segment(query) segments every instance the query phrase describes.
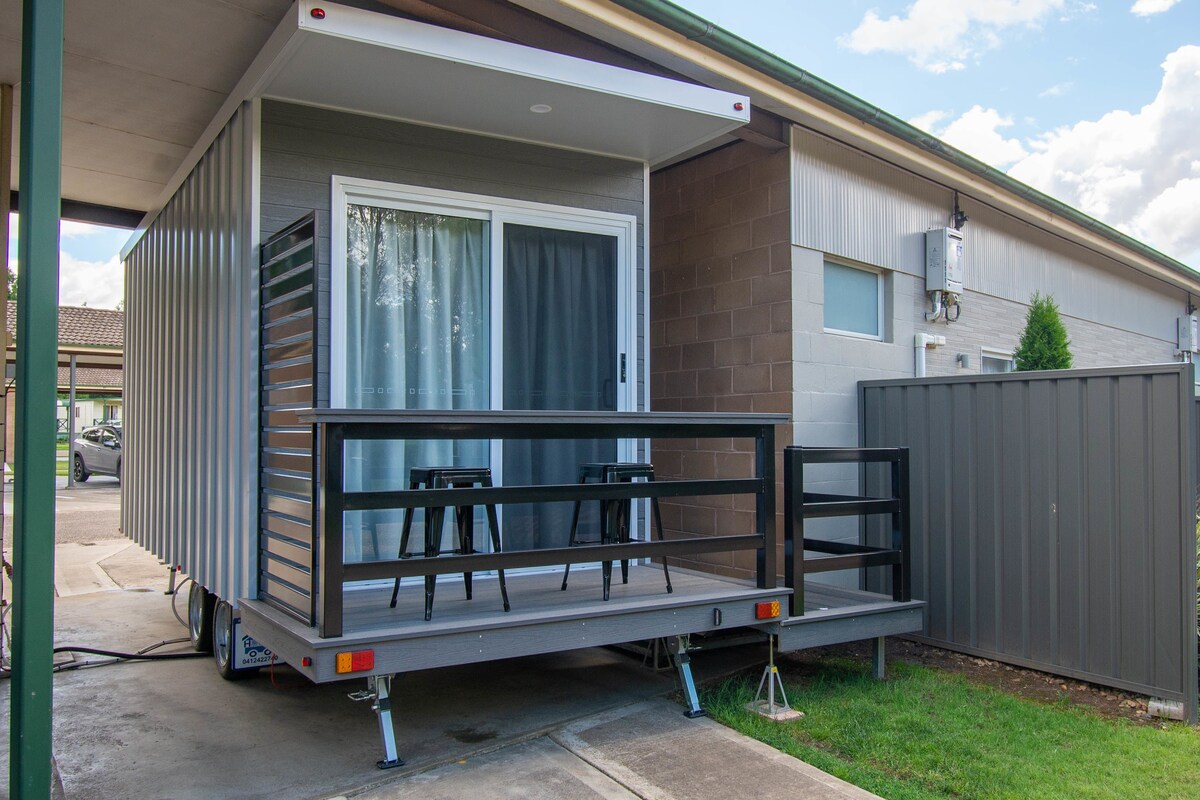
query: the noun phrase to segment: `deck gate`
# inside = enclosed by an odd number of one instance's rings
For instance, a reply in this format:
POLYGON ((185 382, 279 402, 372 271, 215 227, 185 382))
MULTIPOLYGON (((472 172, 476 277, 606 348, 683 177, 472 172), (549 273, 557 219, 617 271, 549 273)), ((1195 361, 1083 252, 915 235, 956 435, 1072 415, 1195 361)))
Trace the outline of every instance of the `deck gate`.
POLYGON ((912 596, 929 602, 926 641, 955 650, 1180 702, 1193 722, 1197 712, 1196 549, 1196 413, 1191 364, 860 382, 860 437, 864 447, 907 447, 911 450, 912 596))

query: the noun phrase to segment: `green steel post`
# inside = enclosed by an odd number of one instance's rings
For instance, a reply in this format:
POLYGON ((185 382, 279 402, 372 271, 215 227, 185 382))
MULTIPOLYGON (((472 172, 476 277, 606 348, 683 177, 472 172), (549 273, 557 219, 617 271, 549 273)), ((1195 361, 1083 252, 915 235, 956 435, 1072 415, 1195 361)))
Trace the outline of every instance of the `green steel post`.
POLYGON ((49 798, 51 786, 52 676, 57 341, 63 36, 63 0, 23 0, 18 263, 20 275, 17 326, 15 446, 13 664, 10 757, 10 793, 13 798, 49 798))

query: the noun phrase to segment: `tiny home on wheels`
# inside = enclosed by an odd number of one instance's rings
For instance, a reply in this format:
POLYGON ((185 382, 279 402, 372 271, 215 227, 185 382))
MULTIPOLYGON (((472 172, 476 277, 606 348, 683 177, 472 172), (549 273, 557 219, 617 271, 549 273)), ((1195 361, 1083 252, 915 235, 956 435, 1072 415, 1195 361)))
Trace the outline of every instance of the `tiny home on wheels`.
MULTIPOLYGON (((700 713, 688 665, 688 636, 743 625, 771 631, 788 615, 790 591, 776 579, 776 428, 789 422, 785 414, 661 414, 647 411, 647 179, 652 168, 704 148, 751 119, 746 96, 351 7, 302 0, 286 14, 156 213, 152 213, 126 252, 129 341, 124 530, 192 578, 188 618, 196 647, 211 647, 220 673, 232 679, 273 659, 282 659, 314 681, 368 678, 385 739, 384 767, 399 764, 387 701, 392 674, 417 669, 638 640, 669 640, 693 713, 700 713), (699 481, 655 481, 651 441, 709 440, 740 457, 730 474, 699 481), (739 528, 664 539, 659 497, 741 508, 739 528), (666 567, 665 559, 709 554, 753 565, 753 581, 666 567), (601 561, 599 571, 564 572, 601 561)), ((898 625, 879 633, 920 628, 920 605, 908 603, 898 625)), ((838 628, 845 614, 812 622, 838 628)))

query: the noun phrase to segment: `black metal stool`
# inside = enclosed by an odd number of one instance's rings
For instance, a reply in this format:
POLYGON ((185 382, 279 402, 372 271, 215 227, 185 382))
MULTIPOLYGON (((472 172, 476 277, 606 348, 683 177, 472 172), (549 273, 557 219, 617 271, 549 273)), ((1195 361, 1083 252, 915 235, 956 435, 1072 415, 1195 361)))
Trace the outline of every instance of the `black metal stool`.
MULTIPOLYGON (((600 541, 580 541, 577 537, 581 501, 575 502, 569 542, 571 548, 580 544, 596 544, 623 543, 631 541, 630 536, 632 500, 600 500, 600 541)), ((654 481, 654 469, 652 464, 611 462, 581 464, 579 484, 593 480, 603 483, 632 482, 636 477, 654 481)), ((612 572, 612 561, 602 560, 603 588, 603 601, 609 601, 612 572)), ((651 498, 655 526, 660 542, 664 537, 658 498, 651 498)), ((627 584, 629 564, 628 559, 621 559, 622 583, 627 584)), ((663 567, 667 593, 673 592, 666 561, 664 557, 663 567)), ((570 568, 568 563, 560 589, 566 591, 570 568)))
MULTIPOLYGON (((457 547, 449 551, 441 551, 441 539, 445 516, 445 506, 426 508, 424 528, 425 542, 424 557, 434 557, 447 553, 468 555, 474 553, 474 506, 456 506, 457 547)), ((493 486, 490 468, 426 467, 410 468, 410 489, 428 488, 432 489, 482 486, 489 487, 493 486)), ((405 510, 399 553, 400 558, 409 558, 408 546, 415 509, 409 508, 405 510)), ((494 552, 502 552, 495 506, 488 503, 485 507, 494 552)), ((437 575, 426 575, 425 580, 425 620, 430 621, 437 575)), ((509 612, 510 608, 503 569, 498 574, 504 610, 509 612)), ((465 597, 472 600, 472 572, 464 572, 465 597)), ((396 607, 400 581, 396 578, 389 607, 396 607)))

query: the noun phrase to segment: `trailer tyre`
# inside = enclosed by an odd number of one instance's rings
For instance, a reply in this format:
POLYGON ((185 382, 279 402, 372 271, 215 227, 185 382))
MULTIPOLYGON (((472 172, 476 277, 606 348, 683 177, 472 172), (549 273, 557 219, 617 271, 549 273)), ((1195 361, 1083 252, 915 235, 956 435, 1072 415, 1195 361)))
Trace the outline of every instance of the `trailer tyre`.
POLYGON ((211 652, 213 641, 213 613, 217 597, 193 580, 189 588, 188 602, 188 620, 189 634, 193 648, 199 652, 211 652))
POLYGON ((216 667, 221 677, 227 680, 242 680, 256 673, 256 669, 236 670, 233 665, 234 646, 233 635, 233 623, 234 615, 232 606, 228 602, 218 599, 214 609, 212 631, 212 650, 216 667))

